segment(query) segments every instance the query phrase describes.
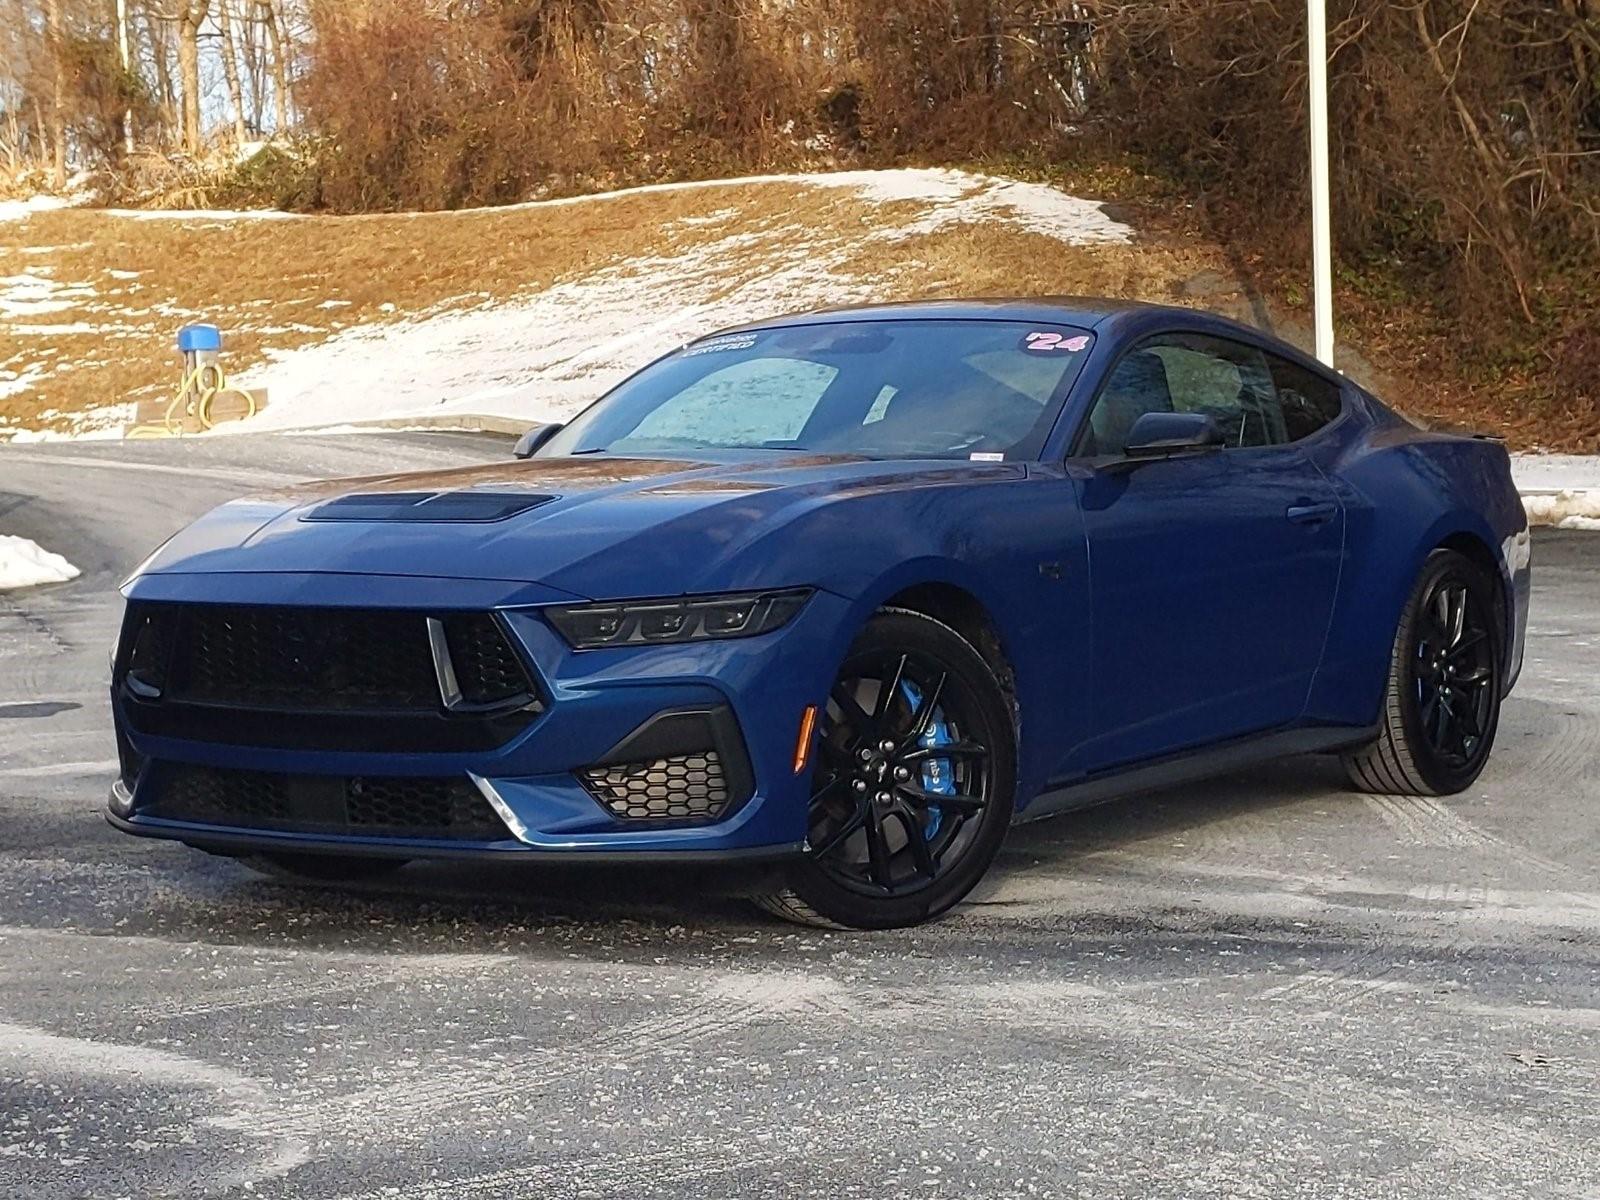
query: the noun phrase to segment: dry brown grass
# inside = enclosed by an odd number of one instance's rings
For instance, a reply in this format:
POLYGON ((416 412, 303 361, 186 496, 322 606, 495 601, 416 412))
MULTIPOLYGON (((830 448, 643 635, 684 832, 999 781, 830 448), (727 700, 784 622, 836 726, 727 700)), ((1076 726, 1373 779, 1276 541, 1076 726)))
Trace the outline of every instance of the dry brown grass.
POLYGON ((862 277, 889 279, 895 298, 921 298, 935 296, 1101 296, 1169 303, 1182 302, 1181 284, 1200 270, 1223 270, 1227 266, 1219 252, 1203 244, 1190 245, 1144 236, 1134 245, 1113 244, 1073 247, 1013 225, 960 225, 900 242, 869 242, 847 260, 845 271, 862 277))
POLYGON ((723 239, 730 231, 725 222, 684 222, 734 208, 740 230, 773 232, 791 227, 818 232, 859 230, 874 212, 881 221, 895 206, 868 206, 851 191, 767 185, 659 192, 567 205, 431 214, 275 219, 136 218, 92 210, 59 210, 0 225, 0 277, 41 270, 56 285, 85 284, 95 292, 59 312, 0 317, 0 372, 49 371, 31 387, 0 399, 0 438, 9 427, 71 428, 75 416, 105 405, 163 399, 176 384, 175 332, 183 324, 204 319, 222 326, 230 375, 275 352, 316 342, 349 326, 396 319, 404 314, 478 307, 626 261, 723 239))

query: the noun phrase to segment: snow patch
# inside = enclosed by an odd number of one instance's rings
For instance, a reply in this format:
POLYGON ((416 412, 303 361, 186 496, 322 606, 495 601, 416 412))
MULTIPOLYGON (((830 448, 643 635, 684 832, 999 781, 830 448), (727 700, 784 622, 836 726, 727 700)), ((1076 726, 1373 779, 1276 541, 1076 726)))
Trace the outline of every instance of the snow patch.
POLYGON ((240 387, 266 389, 268 404, 258 417, 217 427, 215 434, 447 416, 501 416, 529 423, 566 419, 640 365, 709 330, 746 318, 753 311, 771 312, 866 300, 872 284, 843 278, 834 267, 841 253, 812 247, 777 252, 752 271, 746 236, 740 235, 674 255, 635 261, 549 288, 524 300, 422 316, 394 323, 358 325, 316 345, 276 355, 274 363, 245 372, 233 380, 240 387))
POLYGON ((304 214, 268 209, 256 210, 142 209, 108 208, 100 211, 109 216, 138 220, 177 220, 218 222, 236 220, 292 219, 301 219, 304 214))
POLYGON ((50 314, 77 307, 80 301, 95 296, 95 290, 87 284, 61 284, 48 277, 49 268, 28 268, 23 274, 0 277, 0 316, 24 317, 50 314))
POLYGON ((0 534, 0 590, 12 589, 66 581, 76 578, 81 572, 64 558, 43 549, 34 542, 19 536, 0 534))
POLYGON ((1034 232, 1071 244, 1109 243, 1126 244, 1131 240, 1131 229, 1107 216, 1100 204, 1066 194, 1045 185, 1020 182, 998 182, 937 206, 905 229, 907 234, 923 234, 962 224, 981 224, 1002 220, 1019 224, 1034 232))
POLYGON ((1513 478, 1523 498, 1530 524, 1577 530, 1600 531, 1600 455, 1517 454, 1512 456, 1513 478))
POLYGON ((1600 530, 1600 488, 1584 491, 1564 490, 1552 492, 1523 492, 1523 498, 1530 525, 1545 525, 1563 529, 1600 530))
POLYGON ((74 200, 67 197, 39 194, 22 199, 10 200, 0 200, 0 221, 25 219, 35 213, 73 206, 74 200))

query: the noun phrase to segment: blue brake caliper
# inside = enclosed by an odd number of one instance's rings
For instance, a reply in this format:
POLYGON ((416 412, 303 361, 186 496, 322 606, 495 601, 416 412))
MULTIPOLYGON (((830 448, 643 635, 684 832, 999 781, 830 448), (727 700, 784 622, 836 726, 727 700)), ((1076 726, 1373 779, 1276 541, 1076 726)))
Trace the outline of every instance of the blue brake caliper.
MULTIPOLYGON (((929 758, 922 763, 920 784, 926 792, 943 795, 956 794, 953 765, 950 759, 929 758)), ((948 725, 937 708, 927 729, 917 741, 921 748, 935 748, 955 744, 948 725)), ((933 841, 942 825, 942 806, 928 805, 928 822, 924 830, 925 840, 933 841)), ((916 712, 921 701, 921 692, 911 682, 901 682, 902 692, 911 711, 916 712)))

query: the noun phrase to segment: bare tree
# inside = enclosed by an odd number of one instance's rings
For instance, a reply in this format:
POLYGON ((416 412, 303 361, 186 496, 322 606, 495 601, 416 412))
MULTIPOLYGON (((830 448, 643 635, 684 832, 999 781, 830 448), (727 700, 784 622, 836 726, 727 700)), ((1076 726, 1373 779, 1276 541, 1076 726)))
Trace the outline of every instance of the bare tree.
POLYGON ((288 73, 281 7, 277 0, 256 0, 262 22, 266 30, 270 46, 274 85, 276 132, 285 134, 289 127, 288 96, 288 73))
POLYGON ((191 155, 199 154, 201 146, 200 83, 199 66, 199 31, 209 9, 209 0, 184 0, 167 19, 176 21, 178 39, 177 43, 181 98, 181 139, 184 150, 191 155))
POLYGON ((142 7, 146 38, 150 47, 151 65, 155 80, 155 93, 160 108, 165 140, 170 140, 172 132, 177 126, 176 98, 170 65, 170 45, 167 22, 171 18, 164 18, 146 5, 142 7))
POLYGON ((52 173, 55 186, 59 188, 65 184, 67 132, 66 109, 66 70, 63 26, 59 0, 48 0, 47 9, 49 52, 53 62, 52 112, 51 124, 52 156, 52 173))
POLYGON ((233 113, 234 134, 236 142, 242 144, 247 138, 244 111, 244 104, 237 50, 229 10, 229 0, 218 0, 217 14, 220 36, 220 49, 225 78, 233 113))

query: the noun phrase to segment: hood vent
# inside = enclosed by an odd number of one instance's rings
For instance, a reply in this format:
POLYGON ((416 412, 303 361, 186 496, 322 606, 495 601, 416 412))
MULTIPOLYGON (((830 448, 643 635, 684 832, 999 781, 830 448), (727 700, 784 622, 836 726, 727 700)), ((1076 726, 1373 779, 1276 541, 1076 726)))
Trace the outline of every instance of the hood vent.
POLYGON ((441 492, 395 492, 359 493, 342 496, 314 507, 300 517, 301 521, 323 522, 489 523, 505 520, 558 499, 555 495, 523 492, 500 492, 473 489, 441 492))

